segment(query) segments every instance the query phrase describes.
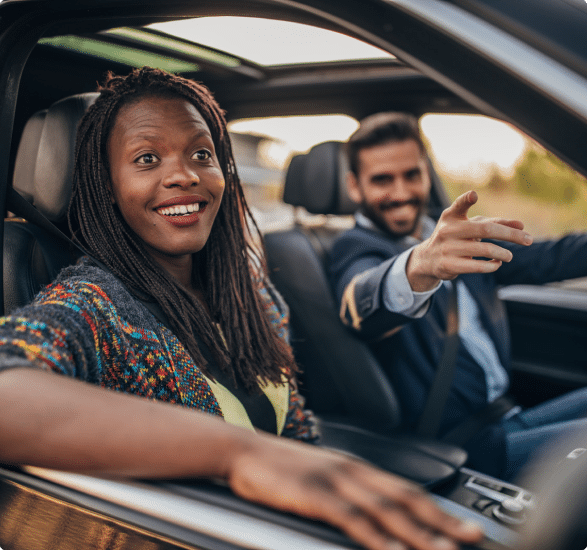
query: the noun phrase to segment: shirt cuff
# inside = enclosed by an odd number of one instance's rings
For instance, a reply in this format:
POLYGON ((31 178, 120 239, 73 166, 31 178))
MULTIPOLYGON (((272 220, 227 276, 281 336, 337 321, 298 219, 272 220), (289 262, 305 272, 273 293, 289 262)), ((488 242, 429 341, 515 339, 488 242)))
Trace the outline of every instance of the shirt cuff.
POLYGON ((422 292, 414 292, 409 283, 406 272, 406 266, 413 247, 398 255, 391 268, 386 275, 383 284, 383 302, 386 308, 392 312, 415 318, 420 318, 427 312, 430 302, 430 298, 441 286, 441 281, 433 290, 422 292))

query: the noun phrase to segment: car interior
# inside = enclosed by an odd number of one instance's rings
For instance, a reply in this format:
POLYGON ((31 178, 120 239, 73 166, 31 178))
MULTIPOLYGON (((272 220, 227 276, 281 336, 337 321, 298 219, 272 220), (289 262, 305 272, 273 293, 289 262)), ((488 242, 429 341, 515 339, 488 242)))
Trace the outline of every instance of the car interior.
MULTIPOLYGON (((275 283, 291 306, 293 342, 297 359, 304 369, 303 390, 319 418, 323 444, 358 456, 443 494, 449 492, 451 500, 472 508, 478 493, 462 491, 463 482, 454 484, 456 475, 466 480, 463 484, 491 484, 490 479, 465 469, 466 452, 456 446, 413 434, 395 434, 400 413, 393 389, 365 344, 350 334, 340 322, 326 279, 324 254, 337 231, 328 230, 327 218, 324 225, 309 227, 299 223, 291 230, 269 233, 265 237, 268 266, 275 283)), ((9 199, 8 208, 14 215, 6 219, 4 225, 4 289, 6 314, 29 302, 40 288, 52 280, 61 268, 74 262, 80 254, 64 233, 51 232, 51 223, 58 231, 65 226, 65 217, 71 192, 76 127, 83 114, 96 97, 95 92, 62 98, 47 108, 32 115, 25 125, 15 160, 13 190, 36 208, 33 214, 15 193, 9 199)), ((284 188, 285 202, 315 214, 342 215, 355 210, 344 191, 344 165, 341 155, 341 143, 329 142, 316 146, 306 154, 293 157, 284 188), (315 192, 320 181, 320 193, 315 192)), ((493 493, 513 494, 522 501, 532 502, 530 493, 510 484, 502 484, 493 493)))
MULTIPOLYGON (((65 266, 75 262, 81 253, 68 240, 65 216, 70 196, 75 134, 80 117, 95 98, 96 85, 108 71, 127 73, 134 65, 157 64, 208 84, 231 120, 255 117, 342 113, 360 119, 369 114, 394 108, 420 116, 427 112, 481 113, 481 103, 444 85, 396 57, 320 63, 263 66, 234 54, 166 34, 147 25, 175 18, 211 14, 210 7, 150 7, 152 13, 120 12, 110 5, 86 20, 79 12, 26 11, 28 2, 15 2, 5 11, 26 22, 12 31, 21 41, 9 58, 18 76, 4 94, 11 100, 2 112, 3 135, 12 136, 1 164, 11 186, 0 200, 8 213, 3 225, 3 314, 7 314, 26 303, 65 266)), ((517 545, 517 530, 524 526, 536 503, 529 483, 510 484, 466 468, 467 453, 454 445, 417 434, 398 433, 401 412, 394 389, 368 348, 341 324, 326 276, 325 255, 341 228, 337 218, 351 215, 356 207, 346 195, 343 142, 328 140, 292 157, 284 178, 283 202, 291 207, 294 221, 290 226, 263 234, 270 277, 289 305, 291 314, 291 342, 301 370, 300 390, 319 419, 325 445, 359 456, 427 487, 444 507, 461 516, 482 520, 489 537, 479 548, 503 548, 517 545)), ((585 365, 587 318, 587 295, 549 286, 545 288, 506 288, 502 290, 511 323, 514 365, 512 392, 521 404, 530 405, 587 384, 585 365)), ((241 511, 352 548, 351 542, 334 530, 237 500, 226 488, 207 483, 170 481, 151 484, 160 490, 241 511)), ((341 31, 334 20, 276 3, 269 9, 261 2, 250 2, 246 15, 292 19, 341 31)), ((441 180, 432 167, 433 183, 430 213, 436 217, 450 202, 441 180)), ((525 131, 536 130, 528 113, 530 105, 518 105, 525 131)), ((232 5, 220 1, 213 15, 231 14, 232 5)), ((561 115, 570 134, 579 134, 578 123, 561 115)), ((570 163, 579 158, 579 151, 570 146, 563 156, 570 163)), ((403 52, 408 33, 396 36, 398 53, 403 52)), ((22 473, 8 468, 3 474, 22 483, 22 473)), ((555 134, 550 145, 553 150, 569 136, 555 134)), ((359 16, 359 21, 371 26, 378 15, 359 16)), ((547 462, 559 464, 567 453, 566 448, 547 462)), ((406 14, 398 9, 396 25, 405 22, 406 14)), ((441 44, 441 36, 431 33, 430 42, 441 44)), ((418 23, 407 25, 418 36, 418 23)), ((446 48, 449 55, 461 50, 446 48)))

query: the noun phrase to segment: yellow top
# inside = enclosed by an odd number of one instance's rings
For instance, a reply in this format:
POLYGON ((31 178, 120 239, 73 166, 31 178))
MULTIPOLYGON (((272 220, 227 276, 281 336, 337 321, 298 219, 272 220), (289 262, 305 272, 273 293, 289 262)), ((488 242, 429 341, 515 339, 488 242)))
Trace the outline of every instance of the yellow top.
MULTIPOLYGON (((231 391, 221 384, 213 381, 206 377, 222 412, 226 422, 235 425, 253 430, 255 429, 243 405, 231 391)), ((269 400, 275 412, 276 417, 277 435, 281 435, 284 427, 289 405, 289 387, 287 381, 282 384, 277 386, 271 383, 264 384, 260 384, 261 389, 269 400)))

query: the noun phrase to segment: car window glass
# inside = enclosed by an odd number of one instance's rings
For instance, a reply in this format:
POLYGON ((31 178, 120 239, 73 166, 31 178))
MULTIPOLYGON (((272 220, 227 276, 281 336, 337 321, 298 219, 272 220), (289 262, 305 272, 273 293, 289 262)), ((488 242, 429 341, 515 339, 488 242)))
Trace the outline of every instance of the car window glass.
MULTIPOLYGON (((520 219, 536 239, 554 238, 568 233, 587 230, 587 180, 533 140, 509 124, 485 116, 454 114, 426 114, 420 120, 421 128, 433 162, 451 200, 469 189, 476 189, 480 200, 471 210, 471 215, 520 219)), ((293 155, 307 151, 315 144, 330 140, 344 141, 357 129, 358 121, 346 115, 325 115, 260 118, 236 120, 229 124, 240 177, 257 221, 263 231, 280 229, 291 223, 293 216, 291 208, 282 202, 283 185, 288 165, 293 155)), ((587 291, 587 280, 562 283, 564 287, 587 291)))
POLYGON ((293 210, 282 202, 283 186, 288 165, 293 155, 307 151, 314 145, 327 141, 345 141, 358 128, 358 120, 346 115, 323 115, 321 116, 296 116, 246 119, 231 121, 229 127, 238 171, 249 203, 262 230, 277 229, 291 223, 293 210))
POLYGON ((422 130, 428 142, 432 159, 451 199, 472 188, 479 193, 480 199, 470 212, 475 215, 511 217, 518 216, 537 239, 556 237, 572 231, 584 231, 587 227, 587 180, 551 153, 510 125, 487 117, 460 115, 434 115, 425 115, 421 120, 422 130))

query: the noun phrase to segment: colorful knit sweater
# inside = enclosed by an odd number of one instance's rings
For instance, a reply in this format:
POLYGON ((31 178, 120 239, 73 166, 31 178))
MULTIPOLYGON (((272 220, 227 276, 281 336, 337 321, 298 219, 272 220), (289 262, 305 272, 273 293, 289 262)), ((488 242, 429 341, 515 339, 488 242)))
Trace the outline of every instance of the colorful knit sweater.
MULTIPOLYGON (((47 369, 108 388, 198 409, 215 415, 224 416, 218 401, 209 383, 188 354, 186 349, 169 329, 159 323, 141 302, 135 299, 116 277, 86 261, 82 261, 77 265, 64 269, 55 282, 42 291, 31 304, 0 320, 0 368, 26 366, 47 369)), ((280 435, 314 442, 318 438, 312 415, 303 409, 303 400, 295 390, 291 389, 283 429, 280 435)), ((287 311, 273 288, 260 287, 260 293, 273 326, 284 339, 287 333, 287 311)))

